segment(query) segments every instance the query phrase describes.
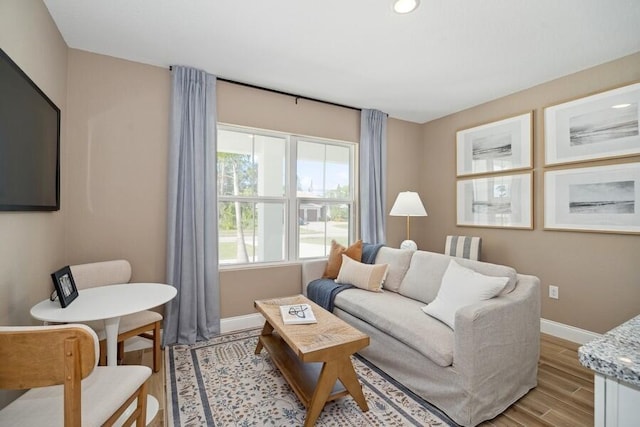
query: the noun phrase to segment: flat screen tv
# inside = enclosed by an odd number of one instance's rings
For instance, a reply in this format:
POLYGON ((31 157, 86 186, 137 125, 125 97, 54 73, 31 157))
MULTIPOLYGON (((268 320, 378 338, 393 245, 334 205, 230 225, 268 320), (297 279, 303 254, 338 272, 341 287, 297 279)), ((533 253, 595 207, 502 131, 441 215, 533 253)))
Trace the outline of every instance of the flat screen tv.
POLYGON ((52 211, 59 210, 60 204, 59 152, 60 136, 60 110, 12 60, 4 51, 0 48, 0 211, 52 211))

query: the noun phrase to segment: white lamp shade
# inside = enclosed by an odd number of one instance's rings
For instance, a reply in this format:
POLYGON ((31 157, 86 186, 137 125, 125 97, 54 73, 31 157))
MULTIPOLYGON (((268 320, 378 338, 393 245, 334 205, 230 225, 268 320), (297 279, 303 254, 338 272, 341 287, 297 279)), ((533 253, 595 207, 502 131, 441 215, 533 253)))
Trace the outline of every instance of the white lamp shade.
POLYGON ((394 216, 427 216, 427 213, 417 192, 405 191, 407 192, 400 192, 397 197, 389 215, 394 216))

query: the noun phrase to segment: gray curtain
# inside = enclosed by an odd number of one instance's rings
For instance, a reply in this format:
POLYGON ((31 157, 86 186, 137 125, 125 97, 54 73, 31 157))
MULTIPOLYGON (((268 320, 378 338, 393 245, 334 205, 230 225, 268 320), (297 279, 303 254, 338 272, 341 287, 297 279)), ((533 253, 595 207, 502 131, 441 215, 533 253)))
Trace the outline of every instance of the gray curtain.
POLYGON ((172 82, 169 153, 168 188, 167 281, 178 289, 176 298, 170 301, 165 312, 163 345, 178 343, 190 344, 213 337, 220 333, 220 314, 217 239, 216 144, 216 77, 203 71, 175 65, 172 69, 172 82))
POLYGON ((386 167, 387 145, 387 114, 377 110, 363 109, 361 113, 361 133, 359 150, 360 154, 360 201, 361 223, 361 239, 367 243, 378 244, 385 243, 386 208, 385 204, 386 196, 386 167))

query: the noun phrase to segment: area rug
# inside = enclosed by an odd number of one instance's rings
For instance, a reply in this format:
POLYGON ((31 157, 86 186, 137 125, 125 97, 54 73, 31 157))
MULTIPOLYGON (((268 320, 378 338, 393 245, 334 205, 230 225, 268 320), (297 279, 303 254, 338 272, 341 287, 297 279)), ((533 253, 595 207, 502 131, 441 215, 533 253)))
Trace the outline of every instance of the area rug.
MULTIPOLYGON (((306 410, 272 362, 265 349, 258 355, 254 354, 259 328, 220 336, 211 340, 191 345, 176 345, 165 349, 165 364, 167 384, 167 417, 169 426, 179 427, 198 426, 300 426, 304 424, 306 410)), ((457 426, 446 415, 417 396, 360 356, 354 356, 352 360, 370 410, 363 413, 351 397, 347 396, 326 404, 315 426, 457 426)))

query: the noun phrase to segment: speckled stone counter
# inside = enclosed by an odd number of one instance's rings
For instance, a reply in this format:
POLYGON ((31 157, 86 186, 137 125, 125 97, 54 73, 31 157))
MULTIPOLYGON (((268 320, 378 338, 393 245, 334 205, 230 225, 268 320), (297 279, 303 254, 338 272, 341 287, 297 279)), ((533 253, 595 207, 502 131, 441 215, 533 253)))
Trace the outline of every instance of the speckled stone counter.
POLYGON ((603 375, 617 379, 640 388, 640 315, 606 333, 602 336, 580 347, 578 352, 581 364, 603 375))

